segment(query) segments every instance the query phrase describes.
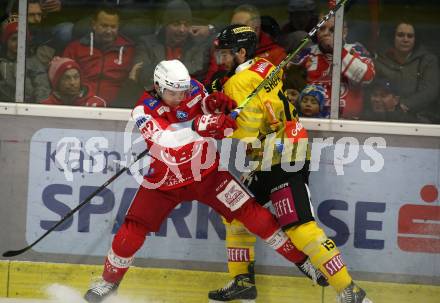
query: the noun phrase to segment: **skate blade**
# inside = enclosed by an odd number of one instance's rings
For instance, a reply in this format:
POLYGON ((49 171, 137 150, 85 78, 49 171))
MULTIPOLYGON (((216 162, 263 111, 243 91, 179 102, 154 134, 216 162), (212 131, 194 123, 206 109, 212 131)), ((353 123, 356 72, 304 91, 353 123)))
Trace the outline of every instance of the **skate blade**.
MULTIPOLYGON (((239 301, 241 303, 256 303, 256 301, 252 299, 253 300, 233 300, 235 301, 239 301)), ((222 301, 214 300, 210 299, 208 303, 221 303, 226 301, 222 301)), ((365 303, 369 303, 367 302, 362 302, 365 303)))

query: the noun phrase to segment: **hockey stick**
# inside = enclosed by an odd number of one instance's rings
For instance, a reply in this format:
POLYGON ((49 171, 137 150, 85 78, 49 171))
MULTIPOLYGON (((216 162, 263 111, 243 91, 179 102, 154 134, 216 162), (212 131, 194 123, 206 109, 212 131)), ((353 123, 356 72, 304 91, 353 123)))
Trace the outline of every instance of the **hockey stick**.
POLYGON ((1 256, 6 257, 11 257, 19 255, 25 252, 31 248, 38 243, 75 213, 86 204, 106 187, 121 175, 127 171, 130 167, 140 159, 149 153, 149 149, 146 149, 136 157, 134 161, 119 171, 109 179, 102 185, 92 193, 82 202, 68 213, 59 221, 42 235, 42 236, 29 245, 19 250, 13 250, 7 251, 1 256))
POLYGON ((268 76, 251 92, 241 104, 240 106, 235 109, 231 114, 232 118, 236 119, 241 111, 250 101, 254 97, 255 97, 264 86, 279 73, 279 71, 287 65, 304 47, 311 39, 322 26, 324 24, 333 16, 335 15, 336 11, 344 5, 349 0, 340 0, 334 8, 329 11, 317 24, 313 29, 308 32, 306 37, 303 38, 298 46, 282 60, 268 76))

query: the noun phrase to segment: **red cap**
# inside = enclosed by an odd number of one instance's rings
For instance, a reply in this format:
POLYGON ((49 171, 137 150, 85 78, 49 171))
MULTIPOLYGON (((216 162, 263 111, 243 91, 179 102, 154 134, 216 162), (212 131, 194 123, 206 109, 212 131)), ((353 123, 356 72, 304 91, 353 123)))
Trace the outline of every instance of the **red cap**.
POLYGON ((51 61, 49 66, 48 75, 51 85, 53 89, 56 89, 59 81, 62 75, 69 69, 76 68, 81 74, 81 70, 79 65, 73 59, 60 57, 56 56, 51 61))
POLYGON ((4 45, 7 42, 11 35, 18 32, 18 20, 14 19, 9 19, 9 23, 8 20, 4 23, 2 27, 1 41, 4 45))

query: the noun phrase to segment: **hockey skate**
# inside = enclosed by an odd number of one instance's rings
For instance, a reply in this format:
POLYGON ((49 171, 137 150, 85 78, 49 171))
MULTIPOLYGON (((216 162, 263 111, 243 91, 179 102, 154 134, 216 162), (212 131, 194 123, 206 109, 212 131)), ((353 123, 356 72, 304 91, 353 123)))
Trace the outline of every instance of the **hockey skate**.
POLYGON ((254 264, 252 261, 249 265, 249 273, 243 274, 238 275, 233 279, 224 287, 217 290, 210 291, 208 295, 209 303, 222 302, 226 302, 236 300, 238 300, 242 303, 254 303, 257 296, 257 290, 255 284, 254 264))
POLYGON ((299 270, 316 284, 321 285, 319 286, 325 287, 329 285, 327 280, 323 274, 317 269, 314 267, 310 260, 310 258, 308 258, 301 264, 297 264, 299 270))
POLYGON ((337 303, 373 303, 371 300, 366 297, 366 295, 365 291, 356 285, 355 283, 351 282, 351 284, 345 288, 342 292, 337 295, 337 303))
POLYGON ((99 303, 103 301, 103 300, 113 294, 116 294, 119 284, 113 283, 108 282, 102 279, 100 279, 100 280, 92 284, 91 288, 88 290, 84 296, 84 298, 87 302, 92 303, 99 303))

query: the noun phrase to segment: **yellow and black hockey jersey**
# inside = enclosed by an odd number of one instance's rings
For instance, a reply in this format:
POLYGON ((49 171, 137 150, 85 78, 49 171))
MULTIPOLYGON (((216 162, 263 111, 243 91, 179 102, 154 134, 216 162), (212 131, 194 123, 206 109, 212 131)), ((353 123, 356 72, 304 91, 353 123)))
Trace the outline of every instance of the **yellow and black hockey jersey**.
MULTIPOLYGON (((270 166, 276 165, 285 162, 292 162, 309 158, 309 152, 307 148, 307 144, 302 144, 292 143, 288 137, 292 138, 291 133, 304 135, 305 131, 300 124, 292 129, 285 126, 291 121, 295 126, 298 121, 298 115, 296 109, 288 100, 282 90, 282 70, 279 74, 275 75, 260 91, 242 110, 237 119, 238 129, 233 133, 232 137, 253 144, 251 156, 252 160, 256 161, 260 161, 259 169, 270 169, 270 166), (257 137, 262 144, 255 143, 257 137)), ((255 58, 242 64, 237 68, 236 72, 224 85, 223 89, 225 94, 237 101, 240 107, 246 98, 270 73, 275 67, 272 63, 262 58, 255 58)))

